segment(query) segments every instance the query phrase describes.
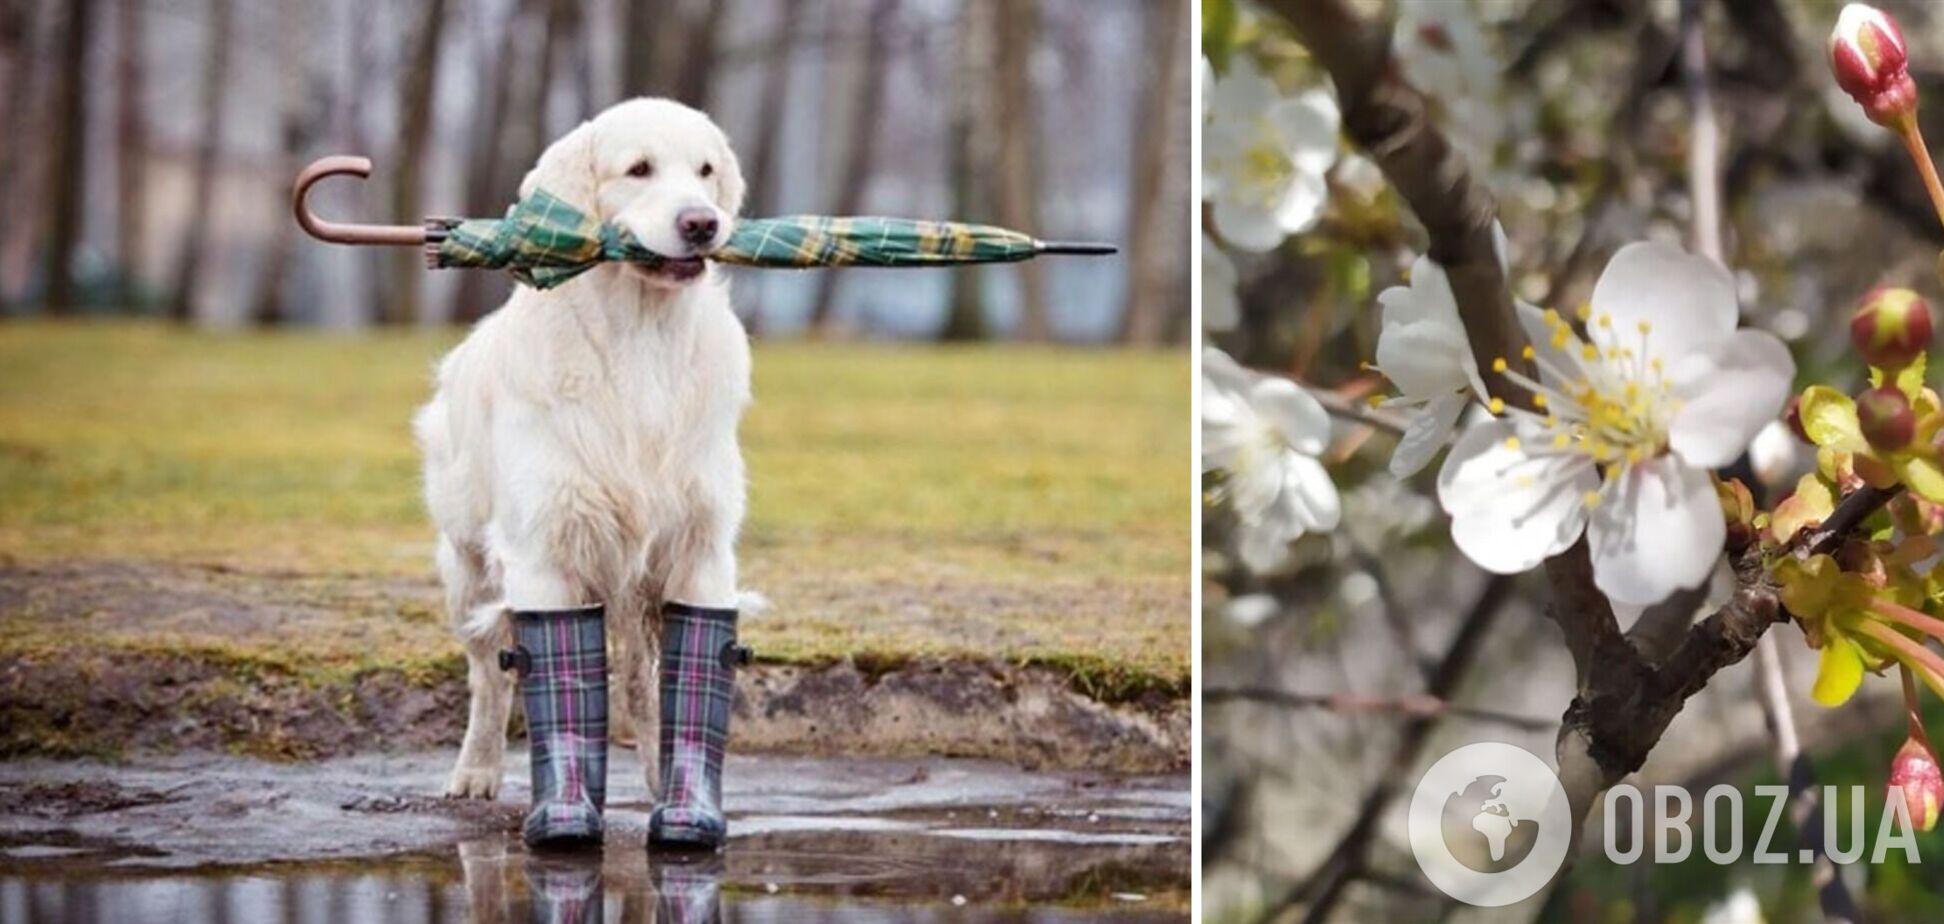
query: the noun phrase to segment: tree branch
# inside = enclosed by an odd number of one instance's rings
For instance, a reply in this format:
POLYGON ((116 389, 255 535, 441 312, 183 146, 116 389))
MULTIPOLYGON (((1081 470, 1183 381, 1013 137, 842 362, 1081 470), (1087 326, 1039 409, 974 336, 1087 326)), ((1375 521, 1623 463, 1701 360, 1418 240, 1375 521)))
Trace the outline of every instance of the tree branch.
POLYGON ((1521 715, 1454 704, 1446 699, 1426 694, 1309 693, 1264 687, 1236 687, 1232 688, 1204 688, 1202 695, 1204 705, 1242 702, 1300 709, 1321 709, 1348 715, 1386 714, 1417 718, 1461 718, 1504 725, 1519 729, 1535 731, 1549 729, 1558 724, 1555 719, 1521 715))

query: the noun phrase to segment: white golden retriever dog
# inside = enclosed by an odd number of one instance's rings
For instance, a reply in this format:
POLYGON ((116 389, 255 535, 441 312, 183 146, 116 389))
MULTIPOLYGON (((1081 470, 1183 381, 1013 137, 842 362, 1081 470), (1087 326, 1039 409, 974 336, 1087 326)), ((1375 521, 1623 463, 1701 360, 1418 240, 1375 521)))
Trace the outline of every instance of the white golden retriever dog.
POLYGON ((606 604, 616 730, 633 729, 652 793, 657 790, 658 653, 661 605, 666 599, 715 608, 737 605, 735 541, 745 507, 745 471, 737 439, 738 420, 750 397, 748 337, 731 307, 727 283, 701 256, 726 241, 745 194, 744 179, 724 133, 703 113, 666 99, 635 99, 612 107, 551 144, 519 187, 522 198, 543 189, 600 220, 620 225, 671 262, 650 271, 637 264, 605 263, 549 291, 520 287, 504 306, 481 322, 438 368, 436 394, 414 421, 425 460, 425 496, 440 535, 436 556, 453 625, 466 646, 471 703, 467 732, 446 794, 492 799, 500 786, 513 679, 495 660, 511 635, 507 612, 606 604))

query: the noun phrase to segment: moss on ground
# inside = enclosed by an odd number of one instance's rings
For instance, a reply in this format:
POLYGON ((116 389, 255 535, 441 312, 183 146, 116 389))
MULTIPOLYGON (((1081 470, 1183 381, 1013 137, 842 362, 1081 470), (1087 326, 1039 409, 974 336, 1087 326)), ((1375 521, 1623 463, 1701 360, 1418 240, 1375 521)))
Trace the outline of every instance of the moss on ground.
MULTIPOLYGON (((0 565, 1 653, 55 657, 80 649, 192 656, 247 681, 275 671, 281 683, 342 689, 362 672, 393 669, 414 684, 447 684, 462 671, 439 609, 407 420, 428 393, 431 364, 457 339, 451 332, 366 335, 188 333, 145 323, 0 325, 0 565)), ((1186 694, 1189 671, 1189 361, 1185 353, 791 344, 757 347, 756 398, 743 430, 751 472, 751 512, 742 544, 745 581, 774 600, 772 610, 747 620, 747 635, 768 661, 812 663, 848 658, 881 671, 927 657, 980 657, 1051 666, 1069 674, 1078 690, 1112 701, 1186 694)))

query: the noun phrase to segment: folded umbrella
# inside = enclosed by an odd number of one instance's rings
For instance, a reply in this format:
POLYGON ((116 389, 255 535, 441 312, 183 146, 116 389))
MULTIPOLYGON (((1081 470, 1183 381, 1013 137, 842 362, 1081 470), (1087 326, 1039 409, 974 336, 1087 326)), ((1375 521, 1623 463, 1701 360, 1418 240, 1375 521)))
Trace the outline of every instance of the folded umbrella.
MULTIPOLYGON (((365 158, 329 157, 317 161, 300 174, 292 198, 297 221, 312 235, 328 241, 359 244, 423 244, 428 266, 505 268, 522 282, 543 289, 557 285, 602 262, 622 261, 653 265, 670 259, 643 246, 625 228, 597 221, 542 189, 514 204, 501 219, 428 218, 421 227, 341 224, 322 220, 310 212, 305 200, 310 186, 324 177, 341 174, 368 176, 371 164, 365 158)), ((880 217, 793 216, 739 220, 728 241, 705 258, 735 265, 774 268, 805 268, 835 266, 909 267, 1022 261, 1043 254, 1112 254, 1116 249, 1108 244, 1041 241, 1016 231, 986 225, 880 217)))

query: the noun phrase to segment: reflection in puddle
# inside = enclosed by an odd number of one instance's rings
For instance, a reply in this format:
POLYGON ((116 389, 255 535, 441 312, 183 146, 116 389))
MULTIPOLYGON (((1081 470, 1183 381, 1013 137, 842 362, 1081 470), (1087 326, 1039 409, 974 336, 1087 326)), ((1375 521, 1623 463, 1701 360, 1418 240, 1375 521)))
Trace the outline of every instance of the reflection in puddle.
POLYGON ((513 838, 497 836, 467 840, 449 852, 194 871, 168 871, 132 864, 129 857, 63 847, 28 851, 12 846, 0 871, 0 922, 27 924, 87 924, 173 922, 377 922, 381 924, 594 924, 611 921, 692 924, 783 921, 976 922, 1140 922, 1185 919, 1185 867, 1171 851, 1127 843, 1095 847, 1028 840, 1000 847, 951 838, 825 830, 811 840, 785 832, 739 837, 729 854, 663 858, 639 848, 568 854, 531 855, 513 838))

